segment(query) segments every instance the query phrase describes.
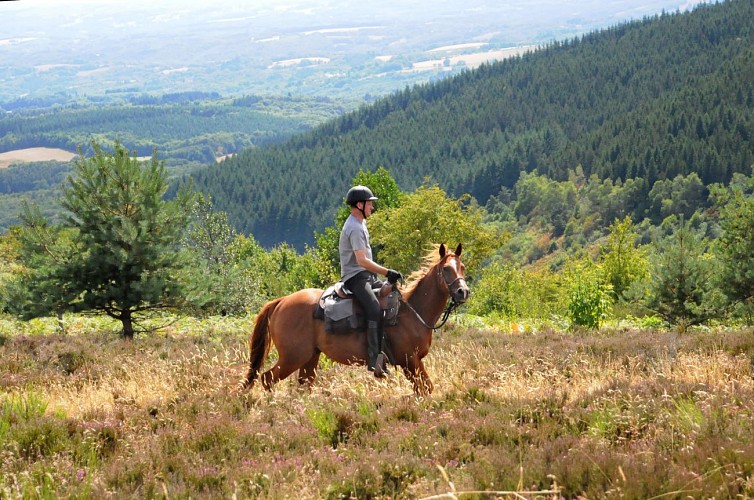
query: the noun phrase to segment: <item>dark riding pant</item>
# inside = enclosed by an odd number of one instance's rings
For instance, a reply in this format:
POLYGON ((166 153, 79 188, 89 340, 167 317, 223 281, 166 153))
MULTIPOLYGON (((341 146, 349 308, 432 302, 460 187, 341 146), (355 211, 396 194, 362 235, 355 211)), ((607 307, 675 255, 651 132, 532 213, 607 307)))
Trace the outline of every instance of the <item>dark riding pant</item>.
POLYGON ((380 285, 380 283, 373 274, 368 271, 363 271, 345 282, 346 287, 352 292, 364 309, 367 320, 367 329, 366 333, 367 347, 367 365, 369 370, 374 371, 375 377, 382 378, 387 373, 383 366, 383 362, 379 361, 383 334, 381 327, 381 308, 378 300, 373 291, 373 288, 380 285))
POLYGON ((346 287, 352 292, 364 309, 367 321, 379 322, 381 318, 381 308, 373 290, 373 284, 376 280, 375 276, 368 271, 363 271, 345 282, 346 287))

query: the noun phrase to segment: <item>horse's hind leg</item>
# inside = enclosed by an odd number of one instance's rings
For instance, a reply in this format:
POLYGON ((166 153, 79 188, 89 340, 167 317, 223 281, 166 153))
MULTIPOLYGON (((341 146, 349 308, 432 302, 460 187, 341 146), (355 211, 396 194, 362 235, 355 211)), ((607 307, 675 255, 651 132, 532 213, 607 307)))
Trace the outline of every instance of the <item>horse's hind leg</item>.
POLYGON ((318 350, 311 359, 299 369, 298 377, 298 381, 300 385, 306 384, 310 389, 317 375, 316 371, 319 361, 320 356, 320 352, 318 350))
POLYGON ((263 386, 266 390, 270 391, 275 383, 286 378, 292 374, 298 367, 288 363, 280 362, 283 360, 278 360, 270 369, 262 374, 260 378, 263 386))

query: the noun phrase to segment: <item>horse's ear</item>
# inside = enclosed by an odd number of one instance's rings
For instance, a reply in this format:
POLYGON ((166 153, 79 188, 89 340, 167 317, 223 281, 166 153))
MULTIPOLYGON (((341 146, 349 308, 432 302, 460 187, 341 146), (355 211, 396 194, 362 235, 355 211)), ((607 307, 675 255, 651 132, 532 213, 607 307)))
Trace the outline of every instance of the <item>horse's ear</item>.
POLYGON ((457 247, 456 248, 455 252, 454 252, 456 256, 460 256, 462 252, 463 248, 462 247, 462 243, 459 243, 457 247))
POLYGON ((444 244, 441 244, 439 250, 440 259, 441 258, 443 258, 446 254, 446 249, 444 244))

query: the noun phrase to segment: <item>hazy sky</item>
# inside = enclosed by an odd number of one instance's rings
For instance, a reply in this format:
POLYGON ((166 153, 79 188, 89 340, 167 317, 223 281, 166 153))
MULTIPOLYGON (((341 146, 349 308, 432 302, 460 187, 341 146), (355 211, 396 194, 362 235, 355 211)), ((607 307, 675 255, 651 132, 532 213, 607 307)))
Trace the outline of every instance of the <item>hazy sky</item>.
POLYGON ((299 27, 336 25, 350 22, 357 26, 373 22, 397 26, 425 25, 435 22, 457 22, 459 31, 473 23, 494 25, 520 33, 524 37, 537 37, 551 29, 556 34, 564 25, 577 28, 580 24, 587 31, 666 11, 687 10, 705 0, 532 0, 409 0, 273 0, 233 1, 201 0, 18 0, 0 2, 0 40, 56 33, 69 37, 79 30, 100 29, 101 37, 112 37, 108 27, 159 25, 169 30, 171 26, 191 18, 199 22, 246 23, 257 32, 299 27), (68 29, 69 33, 61 33, 61 28, 68 29))
MULTIPOLYGON (((112 8, 114 12, 123 12, 136 11, 144 9, 169 11, 174 10, 216 9, 245 11, 252 12, 271 8, 278 11, 294 11, 301 15, 314 15, 318 11, 343 5, 368 11, 385 8, 394 2, 367 0, 260 0, 231 2, 214 0, 38 0, 17 0, 15 1, 0 1, 0 14, 11 14, 16 10, 31 7, 54 11, 61 14, 69 13, 94 6, 112 8)), ((584 8, 591 9, 596 4, 601 5, 600 10, 612 11, 619 15, 635 13, 641 15, 658 12, 663 9, 670 10, 685 10, 706 1, 701 0, 609 0, 598 2, 587 0, 543 0, 528 2, 517 0, 487 1, 464 1, 410 0, 411 8, 428 12, 439 9, 444 3, 462 9, 479 5, 506 7, 531 6, 530 18, 535 22, 538 16, 548 10, 567 11, 580 11, 584 8)))

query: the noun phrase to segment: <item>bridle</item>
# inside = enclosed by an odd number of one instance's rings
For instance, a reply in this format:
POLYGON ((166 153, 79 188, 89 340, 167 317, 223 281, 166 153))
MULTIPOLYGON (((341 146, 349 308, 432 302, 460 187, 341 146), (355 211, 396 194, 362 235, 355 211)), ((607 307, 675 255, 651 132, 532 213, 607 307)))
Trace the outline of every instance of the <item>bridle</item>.
POLYGON ((461 280, 465 280, 465 277, 459 276, 449 282, 445 278, 443 274, 443 266, 438 266, 438 275, 446 285, 449 295, 449 300, 447 305, 443 312, 439 323, 433 326, 428 324, 408 302, 402 301, 415 315, 424 326, 434 331, 438 330, 443 327, 449 318, 450 314, 462 304, 456 300, 454 295, 452 292, 452 286, 461 280))

